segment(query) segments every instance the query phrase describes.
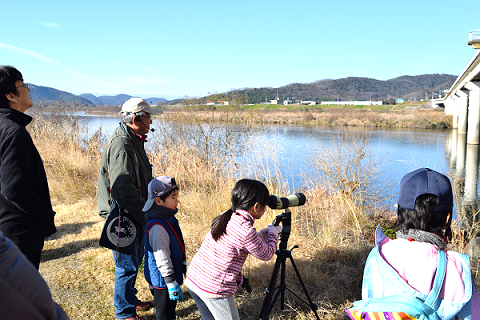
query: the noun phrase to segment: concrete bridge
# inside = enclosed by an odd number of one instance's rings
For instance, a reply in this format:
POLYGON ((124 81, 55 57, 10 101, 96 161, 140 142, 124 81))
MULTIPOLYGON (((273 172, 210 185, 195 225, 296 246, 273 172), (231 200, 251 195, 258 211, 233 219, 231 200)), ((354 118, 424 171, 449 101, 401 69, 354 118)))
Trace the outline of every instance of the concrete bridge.
POLYGON ((480 138, 480 50, 476 50, 476 52, 460 75, 458 77, 444 98, 432 100, 432 106, 445 106, 445 114, 453 115, 453 128, 458 130, 458 135, 466 135, 466 144, 478 145, 480 138))

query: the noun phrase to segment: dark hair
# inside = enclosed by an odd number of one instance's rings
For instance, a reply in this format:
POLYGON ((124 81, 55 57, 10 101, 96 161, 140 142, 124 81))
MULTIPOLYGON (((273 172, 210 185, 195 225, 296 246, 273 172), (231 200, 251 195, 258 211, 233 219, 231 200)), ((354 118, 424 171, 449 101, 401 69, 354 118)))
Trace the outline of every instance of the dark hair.
POLYGON ((448 214, 452 214, 452 209, 441 211, 434 211, 435 206, 438 204, 438 197, 431 194, 425 194, 417 197, 415 204, 415 210, 409 210, 404 208, 399 205, 397 212, 397 219, 395 223, 396 230, 401 230, 406 233, 407 233, 409 229, 418 229, 424 231, 443 235, 449 239, 451 238, 451 230, 450 225, 452 220, 450 215, 450 219, 446 226, 445 224, 448 214), (442 232, 444 228, 446 232, 442 232))
POLYGON ((12 93, 18 95, 17 89, 14 83, 19 80, 23 81, 23 77, 21 73, 15 68, 11 66, 7 65, 1 65, 0 68, 0 108, 9 108, 10 104, 6 96, 7 94, 12 93))
POLYGON ((239 209, 247 211, 258 202, 261 206, 266 206, 269 201, 269 192, 266 186, 261 182, 257 180, 243 179, 237 182, 231 192, 231 197, 232 207, 222 214, 213 219, 211 226, 212 236, 216 242, 222 235, 226 233, 226 227, 233 213, 237 209, 239 209))
POLYGON ((179 190, 179 188, 180 187, 176 186, 174 188, 166 193, 162 194, 163 195, 157 196, 163 201, 165 201, 175 190, 179 190))

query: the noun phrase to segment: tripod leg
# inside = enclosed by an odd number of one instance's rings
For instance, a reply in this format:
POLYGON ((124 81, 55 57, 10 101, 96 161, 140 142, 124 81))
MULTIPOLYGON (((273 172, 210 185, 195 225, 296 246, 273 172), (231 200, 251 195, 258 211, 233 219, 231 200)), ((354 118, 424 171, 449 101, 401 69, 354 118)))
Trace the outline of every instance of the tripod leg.
POLYGON ((284 309, 285 301, 285 290, 286 286, 285 277, 286 266, 285 261, 286 263, 286 258, 282 256, 281 267, 281 279, 279 288, 281 296, 281 300, 280 308, 283 312, 284 309))
POLYGON ((316 304, 314 304, 310 297, 298 270, 291 254, 290 254, 288 258, 289 258, 291 262, 297 276, 299 280, 304 292, 307 298, 311 309, 314 313, 317 319, 320 320, 320 319, 317 313, 317 308, 316 304))
POLYGON ((274 269, 272 273, 270 282, 267 289, 266 290, 266 295, 264 299, 262 308, 261 313, 259 317, 259 319, 268 319, 269 314, 272 308, 271 309, 271 305, 273 294, 275 289, 275 285, 277 280, 278 272, 280 268, 282 260, 281 254, 280 250, 277 250, 276 255, 277 253, 277 256, 274 269))

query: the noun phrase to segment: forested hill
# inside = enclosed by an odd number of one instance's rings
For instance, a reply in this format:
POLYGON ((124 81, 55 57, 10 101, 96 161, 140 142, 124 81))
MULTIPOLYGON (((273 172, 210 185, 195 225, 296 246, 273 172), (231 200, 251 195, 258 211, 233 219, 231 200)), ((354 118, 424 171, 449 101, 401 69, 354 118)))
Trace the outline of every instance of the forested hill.
POLYGON ((93 105, 92 102, 82 97, 63 91, 59 90, 49 87, 40 86, 29 83, 30 95, 33 102, 38 105, 48 105, 54 103, 71 103, 75 105, 93 105))
POLYGON ((351 77, 333 80, 334 79, 328 79, 316 81, 312 83, 294 83, 277 88, 268 87, 262 88, 249 88, 232 90, 225 94, 227 97, 240 96, 248 96, 248 103, 260 103, 277 98, 277 89, 278 91, 278 99, 283 100, 292 97, 299 100, 330 101, 341 100, 345 101, 350 100, 386 100, 389 98, 403 98, 409 100, 416 96, 418 100, 425 99, 427 92, 429 100, 432 96, 432 91, 437 91, 447 89, 453 84, 457 77, 453 75, 443 74, 426 74, 415 76, 403 76, 388 80, 378 80, 369 78, 351 77))

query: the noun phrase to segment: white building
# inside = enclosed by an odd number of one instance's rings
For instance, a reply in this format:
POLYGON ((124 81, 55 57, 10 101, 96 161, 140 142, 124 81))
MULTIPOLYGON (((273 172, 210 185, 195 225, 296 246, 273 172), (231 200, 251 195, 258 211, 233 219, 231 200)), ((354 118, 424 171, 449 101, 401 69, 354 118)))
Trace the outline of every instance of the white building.
POLYGON ((321 105, 383 105, 383 102, 381 101, 323 101, 322 100, 321 105))

